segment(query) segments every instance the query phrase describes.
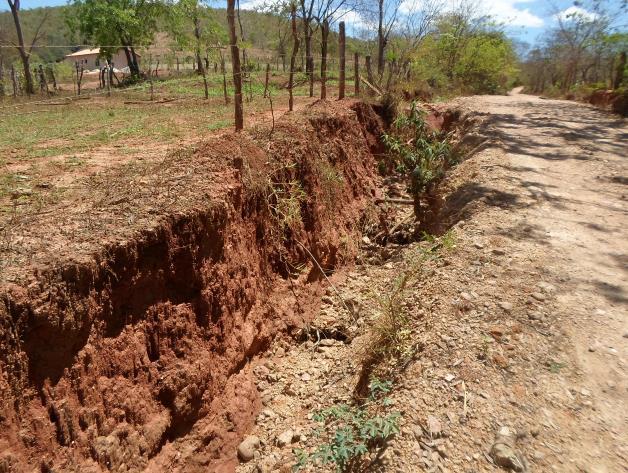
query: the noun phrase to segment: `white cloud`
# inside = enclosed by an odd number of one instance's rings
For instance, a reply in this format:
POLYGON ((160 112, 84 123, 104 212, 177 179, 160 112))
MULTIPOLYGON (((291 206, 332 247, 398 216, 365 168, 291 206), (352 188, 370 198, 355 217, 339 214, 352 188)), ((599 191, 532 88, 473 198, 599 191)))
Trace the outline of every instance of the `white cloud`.
POLYGON ((510 26, 520 26, 537 28, 543 26, 545 20, 531 12, 528 8, 521 8, 520 4, 527 3, 531 0, 483 0, 481 5, 487 14, 492 16, 496 20, 503 22, 510 26))
MULTIPOLYGON (((512 26, 541 27, 544 23, 543 19, 533 13, 527 8, 521 8, 519 4, 529 3, 535 0, 481 0, 478 4, 480 10, 477 14, 484 15, 489 15, 494 19, 512 26)), ((400 10, 403 14, 407 15, 413 12, 421 10, 423 0, 403 0, 400 6, 400 10)), ((461 2, 460 0, 448 0, 445 10, 453 11, 461 2)))
POLYGON ((572 6, 557 14, 556 17, 564 21, 569 21, 581 18, 585 20, 591 21, 596 19, 598 15, 596 13, 590 12, 583 8, 576 6, 572 6))
POLYGON ((355 29, 367 28, 371 26, 365 18, 356 11, 352 10, 340 10, 335 13, 334 18, 335 21, 343 21, 349 26, 355 29))
POLYGON ((256 10, 262 8, 267 7, 269 4, 268 0, 246 0, 240 2, 240 8, 244 10, 256 10))

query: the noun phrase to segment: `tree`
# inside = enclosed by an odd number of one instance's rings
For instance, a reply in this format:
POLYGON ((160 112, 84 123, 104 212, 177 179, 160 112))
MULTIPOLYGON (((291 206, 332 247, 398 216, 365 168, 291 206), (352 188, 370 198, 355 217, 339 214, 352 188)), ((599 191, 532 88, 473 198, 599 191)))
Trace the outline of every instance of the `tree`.
POLYGON ((204 4, 203 0, 170 0, 171 4, 168 10, 169 29, 179 47, 183 49, 193 48, 197 65, 197 72, 203 76, 205 95, 205 99, 209 98, 206 65, 203 60, 202 51, 207 50, 225 41, 225 33, 222 27, 215 19, 212 11, 204 4))
POLYGON ((227 15, 229 34, 229 39, 232 61, 234 87, 235 127, 236 131, 239 131, 243 129, 243 114, 242 91, 242 82, 240 58, 239 52, 238 41, 235 25, 235 4, 236 0, 227 0, 227 15))
POLYGON ((299 48, 299 43, 300 43, 297 30, 296 19, 296 6, 293 2, 291 5, 291 28, 293 40, 293 49, 290 62, 289 83, 288 87, 289 91, 289 111, 293 111, 293 91, 294 79, 295 63, 299 48))
POLYGON ((30 67, 30 57, 33 48, 40 36, 41 29, 48 15, 44 15, 37 28, 31 42, 30 47, 27 48, 25 42, 20 19, 20 0, 7 0, 11 12, 15 27, 17 40, 17 44, 14 44, 19 54, 22 63, 24 74, 26 91, 29 95, 34 94, 34 84, 32 74, 30 67))
POLYGON ((616 69, 615 76, 613 80, 613 89, 617 89, 621 86, 623 82, 627 59, 626 51, 622 51, 619 55, 619 60, 616 69))
POLYGON ((347 13, 353 10, 356 4, 356 0, 317 0, 314 17, 318 25, 321 29, 321 99, 326 99, 326 85, 327 63, 328 43, 330 28, 334 21, 341 18, 347 13))
POLYGON ((549 88, 562 93, 581 93, 586 96, 595 88, 611 88, 616 85, 618 74, 622 75, 625 68, 622 64, 622 52, 628 51, 628 34, 621 30, 626 26, 620 24, 628 7, 626 2, 618 4, 610 1, 596 0, 588 0, 561 11, 558 7, 554 6, 555 25, 545 32, 543 46, 530 52, 523 64, 523 78, 537 94, 549 88))
POLYGON ((400 8, 404 0, 376 0, 377 4, 377 44, 378 48, 377 63, 377 69, 380 80, 384 73, 386 48, 391 34, 398 21, 400 8))
POLYGON ((72 0, 73 9, 68 12, 68 23, 96 46, 101 46, 101 52, 110 55, 114 53, 118 45, 123 47, 131 75, 135 77, 140 75, 139 63, 136 51, 137 47, 150 45, 157 29, 157 21, 163 6, 162 2, 158 0, 72 0))
POLYGON ((589 5, 590 11, 580 7, 565 10, 561 12, 558 8, 554 7, 557 26, 552 33, 554 41, 559 44, 565 59, 565 69, 562 82, 562 88, 564 92, 575 84, 578 79, 578 73, 586 54, 588 48, 607 31, 610 24, 608 13, 604 10, 602 2, 596 1, 589 5))

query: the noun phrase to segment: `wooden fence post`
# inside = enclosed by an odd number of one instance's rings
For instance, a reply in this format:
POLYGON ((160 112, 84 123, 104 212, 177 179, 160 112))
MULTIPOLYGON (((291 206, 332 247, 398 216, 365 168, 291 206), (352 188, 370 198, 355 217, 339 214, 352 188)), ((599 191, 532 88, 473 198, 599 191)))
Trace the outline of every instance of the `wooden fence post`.
POLYGON ((56 79, 56 77, 54 69, 54 65, 50 65, 49 70, 53 85, 53 89, 56 91, 58 91, 58 87, 56 79))
POLYGON ((342 100, 345 96, 345 79, 346 57, 346 45, 345 26, 345 22, 339 22, 339 70, 339 93, 338 98, 342 100))
POLYGON ((229 103, 229 99, 227 86, 226 73, 225 61, 224 56, 221 49, 220 51, 219 49, 221 67, 221 71, 223 79, 223 91, 225 103, 227 106, 229 103))
POLYGON ((111 92, 112 66, 110 65, 108 59, 106 62, 106 67, 105 78, 107 90, 107 96, 109 97, 111 96, 111 92))
POLYGON ((360 94, 360 84, 359 63, 359 53, 355 51, 354 58, 354 93, 357 98, 360 94))
POLYGON ((75 64, 76 74, 77 94, 79 97, 81 94, 81 86, 84 69, 82 65, 79 68, 79 64, 77 61, 75 64))
POLYGON ((13 89, 13 97, 17 97, 18 93, 18 83, 14 66, 12 64, 11 69, 11 77, 13 89))
POLYGON ((44 69, 42 64, 39 64, 38 70, 40 81, 40 85, 41 91, 46 93, 47 96, 50 96, 50 93, 45 75, 44 69))
POLYGON ((327 51, 329 31, 329 24, 326 18, 323 22, 321 33, 321 97, 322 101, 326 99, 326 92, 327 70, 327 51))
POLYGON ((372 71, 371 64, 371 57, 372 56, 368 55, 365 58, 365 65, 367 73, 367 77, 368 81, 370 84, 374 84, 372 71))
POLYGON ((266 98, 267 98, 268 88, 270 72, 270 64, 268 64, 266 65, 265 84, 263 97, 266 98))
POLYGON ((293 111, 293 107, 294 103, 293 94, 294 77, 296 57, 298 53, 299 47, 299 39, 297 30, 296 19, 296 7, 295 3, 291 3, 291 18, 293 42, 293 49, 290 62, 289 83, 288 87, 289 89, 289 111, 293 111))
POLYGON ((5 96, 4 75, 4 61, 2 57, 0 57, 0 98, 2 98, 5 96))
POLYGON ((229 30, 230 46, 231 50, 234 86, 235 92, 235 127, 236 131, 242 130, 244 125, 243 116, 242 89, 242 83, 240 57, 238 43, 235 26, 235 0, 227 0, 227 15, 229 30))

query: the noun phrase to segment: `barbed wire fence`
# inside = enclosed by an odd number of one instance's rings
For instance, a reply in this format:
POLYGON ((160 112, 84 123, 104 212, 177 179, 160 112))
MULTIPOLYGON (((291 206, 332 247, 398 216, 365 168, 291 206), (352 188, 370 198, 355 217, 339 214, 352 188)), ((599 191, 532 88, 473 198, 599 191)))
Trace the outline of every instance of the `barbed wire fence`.
MULTIPOLYGON (((156 55, 155 63, 150 57, 142 67, 147 80, 139 84, 124 86, 114 85, 111 72, 120 70, 108 63, 94 72, 77 68, 71 76, 54 77, 54 67, 59 67, 59 63, 43 62, 34 65, 40 80, 40 96, 21 95, 15 90, 20 88, 21 77, 18 68, 12 66, 11 83, 7 83, 7 73, 0 74, 0 87, 5 93, 0 98, 0 122, 24 115, 49 112, 51 107, 61 106, 94 99, 105 104, 108 99, 116 103, 122 102, 126 105, 152 103, 156 105, 179 101, 202 100, 203 80, 201 71, 195 69, 195 58, 188 54, 191 59, 185 62, 192 64, 192 70, 182 70, 180 62, 176 68, 156 55), (48 69, 52 71, 53 77, 45 76, 48 69), (52 83, 52 91, 48 86, 48 78, 52 83), (86 82, 81 88, 81 76, 86 82)), ((345 40, 341 36, 337 55, 326 56, 327 67, 324 75, 320 69, 323 55, 312 54, 308 56, 300 54, 301 64, 295 67, 292 89, 296 96, 316 98, 318 94, 312 94, 311 83, 324 82, 337 84, 339 98, 345 97, 346 83, 352 81, 354 86, 353 97, 365 92, 360 87, 361 83, 367 83, 366 93, 377 93, 378 89, 367 81, 360 73, 361 56, 357 53, 345 55, 345 40)), ((255 104, 254 109, 259 109, 263 103, 274 121, 276 111, 285 108, 277 104, 290 92, 281 54, 269 54, 265 57, 249 58, 240 74, 243 80, 243 96, 245 104, 255 104)), ((210 99, 222 96, 225 106, 233 100, 233 71, 221 52, 221 58, 210 62, 206 54, 203 66, 210 79, 210 99)), ((70 45, 50 45, 39 47, 66 48, 70 45)), ((370 56, 362 60, 368 69, 370 56)), ((228 46, 215 47, 223 52, 228 46)), ((210 100, 212 105, 216 105, 216 100, 210 100)))

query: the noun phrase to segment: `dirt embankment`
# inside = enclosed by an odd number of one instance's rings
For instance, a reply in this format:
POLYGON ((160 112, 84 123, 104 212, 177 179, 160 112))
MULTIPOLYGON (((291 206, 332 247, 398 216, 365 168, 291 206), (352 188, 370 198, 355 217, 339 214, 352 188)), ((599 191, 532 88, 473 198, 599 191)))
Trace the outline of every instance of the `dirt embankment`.
POLYGON ((599 108, 611 111, 624 117, 628 117, 628 91, 596 90, 586 99, 589 103, 599 108))
POLYGON ((305 115, 279 121, 270 140, 266 129, 221 137, 200 146, 191 155, 172 157, 143 169, 111 170, 112 184, 96 187, 89 178, 72 195, 80 195, 73 205, 61 202, 17 225, 12 248, 3 248, 6 263, 0 287, 0 471, 167 471, 179 464, 186 471, 233 471, 237 441, 250 427, 260 404, 256 388, 250 377, 251 362, 278 334, 300 326, 317 305, 323 276, 308 252, 328 271, 355 256, 357 235, 377 190, 373 149, 380 133, 379 120, 370 107, 358 103, 338 105, 314 104, 305 115), (166 200, 168 213, 159 215, 166 200))

